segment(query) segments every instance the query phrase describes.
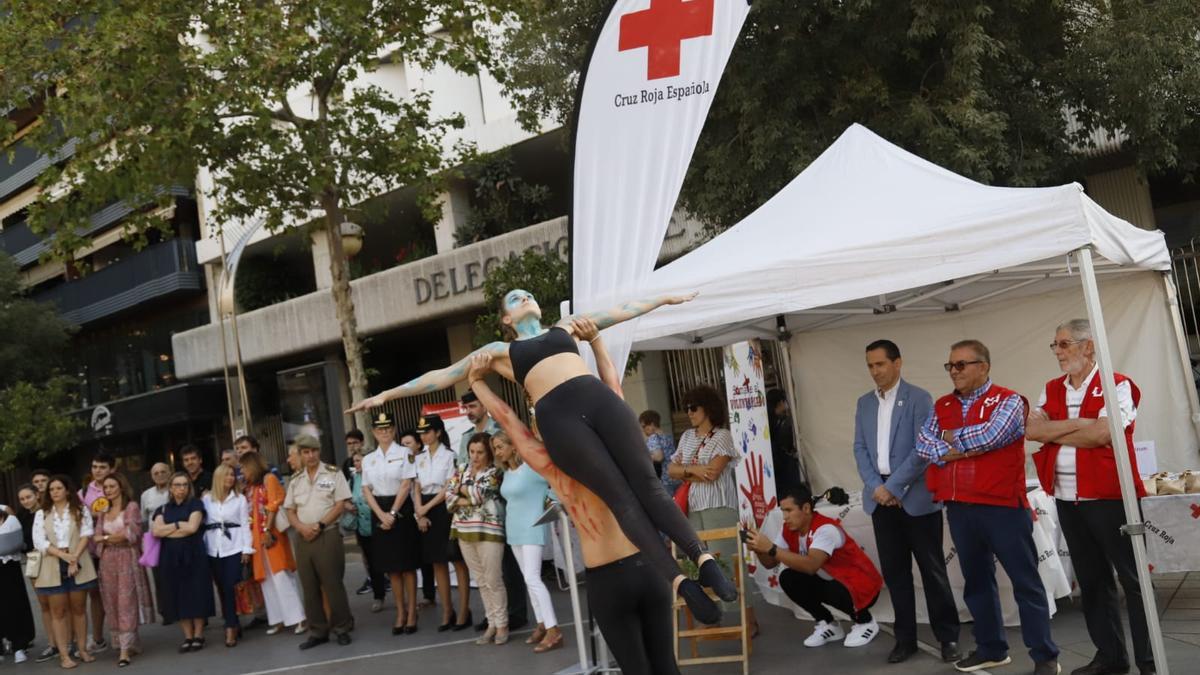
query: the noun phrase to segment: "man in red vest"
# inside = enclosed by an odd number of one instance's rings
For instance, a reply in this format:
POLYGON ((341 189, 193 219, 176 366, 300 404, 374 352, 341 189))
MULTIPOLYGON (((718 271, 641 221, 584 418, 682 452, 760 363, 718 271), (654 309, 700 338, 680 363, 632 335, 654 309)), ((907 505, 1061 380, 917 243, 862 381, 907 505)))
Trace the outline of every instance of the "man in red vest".
MULTIPOLYGON (((1125 593, 1135 659, 1141 674, 1155 672, 1147 625, 1132 546, 1128 538, 1120 533, 1125 517, 1100 377, 1096 362, 1090 322, 1079 318, 1058 326, 1051 348, 1065 374, 1046 383, 1038 407, 1031 412, 1027 425, 1027 438, 1045 443, 1033 458, 1043 490, 1055 497, 1060 525, 1071 553, 1089 635, 1098 651, 1091 663, 1074 671, 1071 675, 1111 675, 1127 673, 1130 666, 1122 629, 1117 589, 1113 581, 1114 568, 1125 593)), ((1119 373, 1113 373, 1129 459, 1135 476, 1139 473, 1132 441, 1140 391, 1133 381, 1119 373)), ((1133 481, 1139 498, 1145 495, 1141 480, 1133 481)))
POLYGON ((1035 664, 1034 675, 1055 675, 1061 671, 1057 659, 1059 650, 1051 638, 1049 609, 1046 592, 1039 576, 1037 554, 1032 535, 1032 519, 1025 496, 1024 427, 1029 405, 1018 393, 993 383, 990 377, 990 351, 979 340, 964 340, 952 345, 948 363, 944 364, 956 391, 937 400, 930 415, 918 434, 917 453, 931 462, 925 478, 934 501, 943 502, 965 584, 963 596, 974 620, 973 633, 977 648, 954 666, 964 673, 1011 663, 994 575, 994 560, 998 560, 1011 580, 1019 611, 1023 639, 1035 664))
POLYGON ((780 587, 789 598, 816 619, 813 633, 803 643, 808 647, 817 647, 845 637, 843 644, 848 647, 863 647, 881 632, 868 610, 876 601, 883 584, 882 576, 854 539, 845 532, 838 521, 813 511, 815 500, 806 484, 791 486, 780 498, 779 507, 783 514, 784 528, 774 542, 760 532, 751 531, 746 542, 763 565, 772 569, 782 563, 786 568, 778 575, 780 587), (832 607, 852 617, 854 624, 848 634, 844 634, 840 625, 826 606, 832 607))

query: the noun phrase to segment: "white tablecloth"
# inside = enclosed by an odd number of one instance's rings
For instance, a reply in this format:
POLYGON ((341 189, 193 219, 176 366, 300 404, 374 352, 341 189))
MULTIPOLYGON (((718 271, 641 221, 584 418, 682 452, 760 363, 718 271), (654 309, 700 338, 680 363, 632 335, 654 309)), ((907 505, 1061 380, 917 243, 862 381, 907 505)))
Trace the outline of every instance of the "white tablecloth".
POLYGON ((1146 526, 1146 542, 1148 558, 1153 573, 1200 571, 1200 494, 1177 495, 1145 497, 1141 502, 1143 518, 1146 526))
MULTIPOLYGON (((1046 589, 1051 615, 1056 611, 1055 598, 1069 596, 1072 590, 1070 563, 1062 558, 1066 551, 1065 542, 1061 541, 1054 502, 1039 488, 1035 488, 1027 495, 1038 517, 1034 525, 1034 540, 1039 552, 1039 572, 1046 589)), ((847 534, 856 541, 878 567, 878 553, 871 519, 862 508, 860 495, 856 494, 849 505, 841 507, 827 505, 819 507, 818 511, 829 517, 840 519, 847 534)), ((970 620, 970 615, 962 599, 964 582, 947 524, 943 540, 951 586, 961 619, 970 620)), ((1019 625, 1019 617, 1010 582, 1002 567, 996 563, 996 578, 1005 624, 1011 626, 1019 625)), ((773 604, 791 608, 798 618, 811 618, 788 600, 778 585, 769 585, 761 590, 765 598, 773 604)), ((871 612, 878 621, 894 621, 894 612, 886 584, 871 612)), ((917 599, 917 617, 919 622, 928 623, 928 618, 921 576, 914 562, 913 576, 917 599)), ((769 514, 762 528, 764 533, 773 538, 782 526, 782 514, 777 509, 769 514)))

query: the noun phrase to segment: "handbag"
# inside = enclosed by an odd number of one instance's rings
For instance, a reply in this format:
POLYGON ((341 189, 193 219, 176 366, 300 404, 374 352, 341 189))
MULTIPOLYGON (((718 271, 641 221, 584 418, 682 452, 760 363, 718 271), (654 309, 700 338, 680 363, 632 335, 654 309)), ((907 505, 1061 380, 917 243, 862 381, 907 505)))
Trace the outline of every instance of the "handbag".
POLYGON ((235 586, 235 601, 236 613, 240 615, 250 615, 254 614, 256 606, 262 606, 264 602, 261 587, 256 581, 251 579, 238 582, 235 586))
POLYGON ((24 572, 25 576, 31 578, 37 578, 40 574, 43 556, 43 552, 36 550, 26 553, 26 558, 24 572))
POLYGON ((673 497, 676 504, 685 516, 688 514, 688 499, 691 483, 686 481, 677 488, 673 497))
POLYGON ((23 530, 17 517, 13 516, 8 516, 0 524, 0 557, 16 556, 24 551, 25 546, 23 530))
POLYGON ((153 535, 150 531, 143 532, 142 541, 142 552, 138 561, 141 566, 149 568, 154 568, 159 565, 161 549, 161 539, 153 535))

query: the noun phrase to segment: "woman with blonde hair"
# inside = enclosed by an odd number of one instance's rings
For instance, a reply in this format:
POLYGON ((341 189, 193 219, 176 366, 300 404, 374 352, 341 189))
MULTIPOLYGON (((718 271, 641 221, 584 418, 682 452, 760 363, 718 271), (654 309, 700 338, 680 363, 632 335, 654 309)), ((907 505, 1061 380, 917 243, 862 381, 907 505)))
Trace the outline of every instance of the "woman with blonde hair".
POLYGON ((507 432, 500 431, 492 436, 491 443, 497 467, 504 471, 500 492, 505 502, 505 535, 520 569, 533 606, 537 627, 525 643, 536 645, 533 652, 542 653, 562 647, 564 638, 559 628, 549 592, 541 577, 542 557, 547 525, 534 525, 545 509, 545 504, 550 492, 548 482, 521 459, 507 432))
POLYGON ((100 590, 105 615, 109 623, 111 643, 119 649, 118 667, 130 666, 132 653, 141 653, 138 626, 154 621, 154 604, 146 571, 140 564, 142 528, 140 502, 134 500, 132 486, 123 474, 113 473, 103 479, 100 484, 109 508, 99 513, 96 528, 96 547, 99 563, 100 590))
POLYGON ((220 593, 225 632, 225 647, 235 647, 241 631, 236 605, 236 586, 242 579, 242 565, 247 563, 254 552, 248 530, 249 520, 246 498, 236 490, 236 477, 234 469, 223 463, 214 470, 212 488, 202 499, 206 513, 204 539, 210 567, 220 593))
POLYGON ((296 565, 287 535, 276 528, 277 515, 287 494, 280 480, 273 474, 257 452, 248 452, 239 459, 245 479, 249 513, 249 533, 251 541, 253 574, 262 587, 270 627, 266 632, 270 635, 276 634, 285 626, 295 626, 294 632, 299 635, 307 631, 303 606, 295 573, 296 565))
POLYGON ((96 659, 87 652, 87 593, 97 586, 97 577, 91 556, 86 549, 94 533, 92 515, 83 505, 69 477, 57 474, 50 479, 39 510, 35 515, 32 530, 33 545, 42 557, 34 584, 37 594, 49 597, 52 620, 52 637, 58 649, 61 668, 73 669, 79 665, 70 656, 72 634, 81 660, 88 664, 96 659))

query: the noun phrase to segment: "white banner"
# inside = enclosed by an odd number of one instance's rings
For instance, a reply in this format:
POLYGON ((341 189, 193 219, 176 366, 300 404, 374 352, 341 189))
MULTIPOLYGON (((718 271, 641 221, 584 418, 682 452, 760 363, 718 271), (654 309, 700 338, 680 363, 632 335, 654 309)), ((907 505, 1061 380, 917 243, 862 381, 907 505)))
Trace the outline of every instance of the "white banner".
MULTIPOLYGON (((756 339, 724 347, 724 369, 729 415, 729 428, 740 457, 735 473, 738 495, 739 521, 744 524, 752 522, 756 528, 762 528, 769 512, 775 509, 777 504, 763 371, 762 348, 760 341, 756 339)), ((761 567, 744 548, 743 555, 747 557, 749 575, 773 604, 779 604, 780 597, 774 571, 761 567)))
MULTIPOLYGON (((573 312, 594 311, 628 299, 653 270, 690 160, 730 53, 750 7, 745 0, 616 0, 598 33, 597 40, 582 79, 576 131, 571 238, 573 312)), ((605 333, 606 343, 619 372, 623 372, 630 345, 628 324, 605 333)))

